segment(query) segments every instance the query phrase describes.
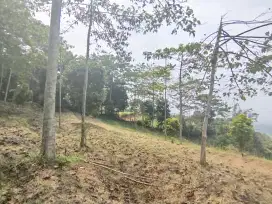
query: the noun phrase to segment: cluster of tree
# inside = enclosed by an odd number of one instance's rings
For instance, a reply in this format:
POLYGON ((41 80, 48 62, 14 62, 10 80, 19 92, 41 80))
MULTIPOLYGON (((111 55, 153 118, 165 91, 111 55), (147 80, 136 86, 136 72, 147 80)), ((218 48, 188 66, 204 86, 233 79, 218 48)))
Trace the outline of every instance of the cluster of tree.
MULTIPOLYGON (((105 114, 109 116, 116 116, 119 111, 127 110, 133 113, 135 123, 137 115, 142 117, 138 125, 158 129, 166 135, 174 135, 178 133, 180 140, 184 136, 197 140, 201 137, 201 164, 206 164, 206 143, 207 135, 219 144, 229 141, 227 135, 232 135, 241 150, 247 149, 248 144, 242 144, 246 139, 239 136, 252 133, 251 123, 241 115, 231 122, 226 115, 229 109, 223 98, 224 96, 240 98, 245 100, 247 96, 253 96, 259 89, 270 94, 271 75, 271 44, 272 36, 271 32, 265 32, 263 36, 249 35, 253 31, 260 30, 272 25, 271 21, 256 18, 252 21, 221 21, 218 30, 201 42, 185 44, 181 44, 177 47, 160 49, 153 52, 144 52, 147 62, 138 64, 131 63, 131 53, 126 50, 131 32, 145 33, 150 32, 157 32, 162 25, 172 26, 172 34, 176 34, 179 30, 195 35, 194 28, 200 23, 194 16, 192 9, 186 6, 183 1, 173 0, 169 1, 151 0, 153 1, 133 0, 126 6, 120 5, 108 0, 91 0, 87 2, 80 0, 53 0, 51 10, 51 23, 49 28, 33 18, 35 11, 47 5, 46 1, 40 0, 1 0, 0 5, 0 65, 1 69, 0 96, 4 101, 13 101, 19 104, 30 101, 44 105, 42 144, 41 155, 51 162, 55 159, 55 112, 56 108, 60 111, 67 109, 82 113, 82 130, 80 147, 86 147, 85 114, 96 115, 105 114), (70 51, 70 47, 61 36, 60 28, 61 20, 61 14, 66 15, 73 22, 69 29, 80 22, 89 28, 86 37, 86 57, 76 56, 70 51), (233 25, 250 25, 251 28, 237 34, 229 34, 226 28, 233 25), (170 117, 170 107, 179 109, 179 117, 170 117), (101 44, 107 44, 109 49, 114 50, 115 54, 109 54, 101 48, 101 44), (219 83, 222 78, 227 80, 225 87, 221 87, 219 83), (210 42, 205 41, 214 36, 210 42), (241 121, 244 126, 239 128, 241 121), (244 132, 239 132, 242 127, 244 132), (216 125, 219 121, 223 122, 216 125)), ((267 141, 266 136, 253 139, 259 144, 255 154, 269 155, 266 150, 271 146, 259 145, 267 141)))
MULTIPOLYGON (((96 116, 100 114, 105 114, 111 116, 116 114, 117 112, 122 111, 127 107, 127 102, 128 98, 124 80, 122 76, 125 71, 125 67, 119 63, 115 57, 110 55, 91 55, 88 66, 88 74, 89 76, 86 103, 86 114, 96 116)), ((84 77, 85 70, 84 65, 85 62, 83 58, 79 57, 71 60, 67 68, 63 71, 61 75, 62 81, 62 86, 57 89, 57 95, 58 97, 60 88, 62 88, 62 94, 61 98, 63 103, 62 107, 72 111, 81 113, 82 95, 82 80, 84 77)), ((56 107, 59 108, 57 102, 56 107)))
MULTIPOLYGON (((237 103, 233 108, 232 116, 230 116, 230 107, 226 106, 226 104, 222 104, 219 100, 214 100, 213 107, 218 107, 213 109, 210 115, 208 124, 207 133, 209 136, 207 143, 212 146, 224 149, 231 148, 235 148, 242 152, 247 152, 251 154, 269 159, 272 159, 272 139, 270 136, 254 131, 253 122, 257 120, 257 114, 249 110, 245 110, 237 109, 237 103)), ((182 133, 183 137, 190 141, 197 143, 201 143, 201 137, 202 131, 201 126, 205 112, 205 106, 199 106, 196 111, 194 111, 192 115, 183 115, 182 125, 183 129, 182 133)), ((164 104, 158 109, 158 113, 155 107, 155 125, 151 124, 152 113, 153 115, 151 101, 143 102, 144 109, 139 113, 144 117, 136 123, 139 125, 159 131, 164 130, 164 117, 162 117, 159 124, 160 113, 164 114, 164 104)), ((169 137, 179 137, 180 126, 179 115, 169 115, 169 109, 167 109, 166 130, 169 137)), ((203 104, 208 100, 203 100, 203 104)), ((198 100, 202 100, 200 96, 198 100)))

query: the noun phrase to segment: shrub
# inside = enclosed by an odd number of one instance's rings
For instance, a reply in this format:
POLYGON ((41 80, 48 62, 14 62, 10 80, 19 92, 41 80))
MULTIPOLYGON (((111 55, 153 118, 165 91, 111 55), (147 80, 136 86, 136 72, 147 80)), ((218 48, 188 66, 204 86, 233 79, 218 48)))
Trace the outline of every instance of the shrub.
POLYGON ((119 117, 120 117, 123 118, 121 117, 133 116, 134 114, 134 112, 119 112, 118 115, 119 113, 119 117))
POLYGON ((144 122, 141 120, 139 120, 135 123, 139 126, 144 126, 144 122))
POLYGON ((18 85, 15 90, 13 97, 13 101, 17 104, 23 104, 28 101, 32 98, 32 91, 30 91, 28 86, 24 84, 20 85, 18 85))
POLYGON ((173 135, 174 136, 178 134, 179 130, 179 125, 180 127, 179 120, 176 118, 167 118, 166 121, 166 128, 167 132, 169 135, 173 135))
POLYGON ((252 145, 253 139, 254 129, 252 124, 252 120, 249 118, 244 114, 240 114, 236 116, 235 116, 232 121, 231 123, 230 132, 229 132, 238 146, 239 150, 242 151, 248 150, 252 145))
POLYGON ((214 141, 214 145, 217 147, 219 147, 223 149, 225 149, 230 145, 233 143, 232 138, 228 135, 220 135, 216 137, 214 141))
POLYGON ((183 126, 183 135, 188 139, 195 141, 199 141, 199 140, 201 136, 201 125, 196 124, 192 122, 188 122, 190 123, 185 123, 187 124, 183 126))
POLYGON ((149 128, 147 127, 151 127, 151 119, 149 117, 145 117, 143 121, 143 126, 149 128))

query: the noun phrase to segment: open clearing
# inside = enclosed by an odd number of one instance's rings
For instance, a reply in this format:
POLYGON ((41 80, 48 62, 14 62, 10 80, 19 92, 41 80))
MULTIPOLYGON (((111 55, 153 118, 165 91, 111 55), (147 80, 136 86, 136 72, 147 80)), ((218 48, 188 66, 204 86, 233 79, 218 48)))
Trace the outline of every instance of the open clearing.
POLYGON ((204 203, 225 203, 272 204, 272 162, 248 156, 243 157, 239 154, 212 149, 208 149, 208 163, 207 167, 201 167, 198 162, 199 156, 199 147, 191 144, 178 144, 167 141, 162 137, 158 137, 103 123, 94 119, 88 119, 89 126, 87 143, 89 147, 85 152, 78 152, 80 137, 80 119, 69 112, 63 115, 62 126, 57 135, 57 152, 60 156, 58 165, 53 168, 45 168, 38 164, 37 157, 40 145, 41 116, 38 111, 34 111, 30 108, 24 108, 24 112, 20 108, 12 107, 6 108, 1 106, 0 115, 0 203, 93 203, 97 204, 138 203, 175 204, 204 203))

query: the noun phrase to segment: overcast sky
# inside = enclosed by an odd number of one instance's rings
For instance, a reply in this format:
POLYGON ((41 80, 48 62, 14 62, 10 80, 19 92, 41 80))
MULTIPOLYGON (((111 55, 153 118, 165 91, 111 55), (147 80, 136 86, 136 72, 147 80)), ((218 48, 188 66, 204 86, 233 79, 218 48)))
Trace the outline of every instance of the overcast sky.
MULTIPOLYGON (((215 31, 218 27, 221 15, 227 14, 225 18, 227 20, 252 20, 260 14, 268 10, 268 8, 272 8, 272 0, 188 0, 188 2, 194 11, 195 15, 203 24, 196 28, 196 38, 191 37, 186 33, 181 33, 174 36, 170 35, 171 29, 166 27, 162 28, 157 34, 146 34, 148 35, 136 34, 132 35, 129 41, 130 43, 129 49, 132 51, 134 58, 138 61, 143 61, 143 57, 142 55, 143 51, 152 51, 169 46, 176 46, 181 43, 186 43, 194 41, 199 41, 204 38, 204 34, 209 34, 215 31)), ((259 122, 265 124, 272 124, 271 120, 272 110, 272 97, 265 96, 260 93, 260 96, 249 99, 245 102, 241 102, 241 108, 253 108, 259 115, 259 122)), ((73 52, 80 55, 84 55, 86 48, 86 36, 87 30, 84 26, 80 25, 75 28, 65 35, 65 39, 69 42, 68 43, 74 46, 73 52)), ((43 21, 45 24, 49 24, 49 17, 45 14, 41 13, 37 14, 37 18, 43 21)), ((230 32, 235 33, 241 31, 237 28, 233 28, 230 32)), ((114 0, 120 2, 124 2, 124 0, 114 0)), ((62 25, 63 29, 68 25, 62 25)))

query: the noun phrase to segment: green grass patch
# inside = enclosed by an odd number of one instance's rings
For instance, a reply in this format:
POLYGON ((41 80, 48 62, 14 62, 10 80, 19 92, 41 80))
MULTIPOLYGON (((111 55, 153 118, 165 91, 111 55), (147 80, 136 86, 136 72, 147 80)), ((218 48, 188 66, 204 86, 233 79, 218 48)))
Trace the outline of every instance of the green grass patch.
POLYGON ((71 155, 67 156, 63 155, 59 155, 58 157, 57 155, 56 162, 56 163, 62 166, 65 165, 80 163, 80 162, 84 161, 84 160, 83 156, 79 155, 71 155))
POLYGON ((123 117, 130 116, 136 114, 133 112, 120 112, 118 113, 119 117, 123 117))

